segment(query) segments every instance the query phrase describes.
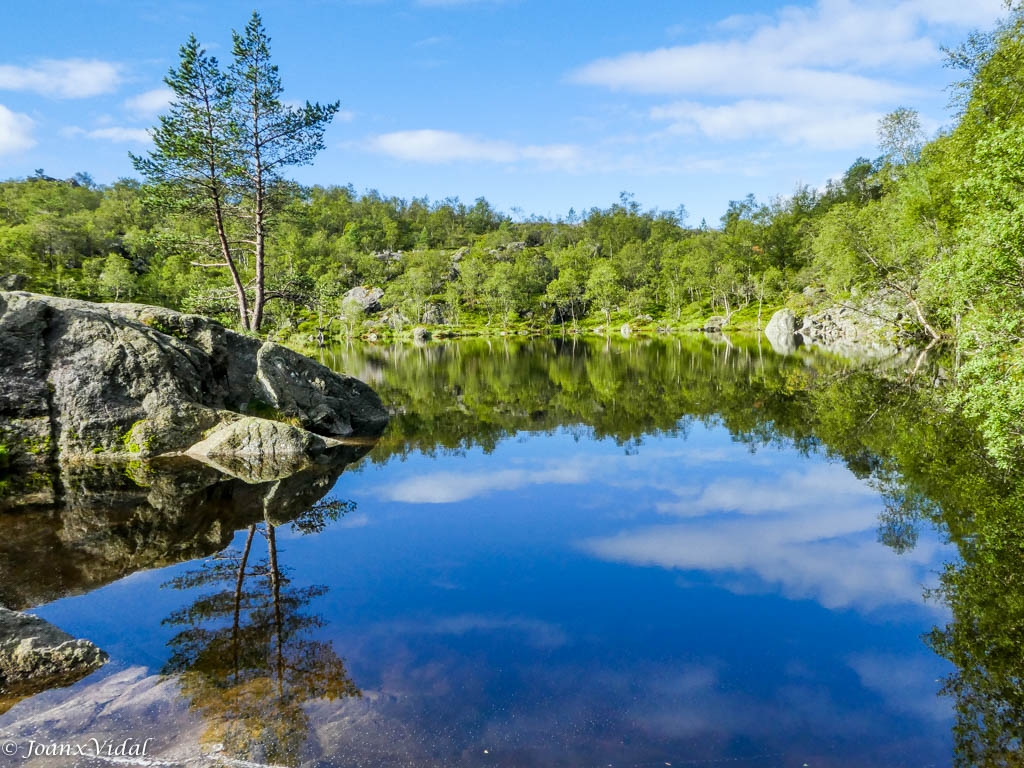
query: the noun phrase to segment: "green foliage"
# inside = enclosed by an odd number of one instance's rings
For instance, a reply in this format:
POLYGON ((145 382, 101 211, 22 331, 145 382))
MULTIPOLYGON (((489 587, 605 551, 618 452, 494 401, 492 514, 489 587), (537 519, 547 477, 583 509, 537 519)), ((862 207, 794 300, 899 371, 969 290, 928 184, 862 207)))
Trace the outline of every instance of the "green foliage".
POLYGON ((586 298, 604 313, 606 322, 610 322, 611 313, 623 295, 623 289, 618 272, 609 261, 602 260, 591 272, 586 284, 586 298))
POLYGON ((176 97, 154 131, 154 153, 134 161, 148 183, 123 180, 103 188, 82 175, 63 182, 43 175, 0 183, 0 273, 24 274, 29 290, 89 299, 144 301, 259 327, 265 312, 268 330, 276 337, 323 344, 332 335, 387 337, 403 325, 442 320, 452 333, 563 330, 609 323, 616 312, 658 327, 693 328, 715 313, 763 327, 765 307, 784 305, 811 312, 820 286, 836 301, 882 294, 896 306, 888 323, 927 342, 952 340, 960 352, 951 401, 979 419, 995 456, 1008 465, 1024 448, 1024 384, 1021 370, 1024 318, 1024 174, 1024 65, 1024 21, 1016 4, 1005 22, 990 34, 976 34, 947 55, 964 76, 954 91, 960 119, 952 130, 925 144, 915 111, 900 107, 880 124, 881 158, 858 158, 820 193, 804 187, 762 203, 751 195, 731 202, 717 228, 685 226, 685 211, 646 210, 626 192, 612 205, 552 220, 511 221, 481 197, 468 205, 455 198, 406 200, 342 186, 300 188, 283 178, 286 166, 310 161, 322 146, 323 130, 338 105, 286 107, 265 31, 257 15, 233 39, 232 62, 225 71, 190 37, 167 81, 176 97), (386 318, 345 307, 345 291, 360 285, 383 289, 386 318))
POLYGON ((152 185, 151 202, 168 212, 186 216, 197 230, 183 244, 187 252, 204 260, 206 268, 221 267, 229 273, 242 329, 258 331, 262 325, 268 293, 267 276, 267 240, 276 213, 288 204, 293 193, 282 174, 285 167, 308 164, 324 146, 323 133, 340 106, 337 102, 325 106, 308 102, 301 108, 286 106, 277 67, 271 63, 269 38, 256 11, 242 32, 233 32, 232 64, 222 73, 217 61, 201 49, 194 35, 180 48, 179 66, 164 79, 174 95, 167 115, 162 116, 153 134, 154 149, 145 157, 132 156, 135 167, 152 185))
POLYGON ((901 107, 883 117, 878 126, 879 147, 883 150, 883 160, 893 165, 910 165, 919 158, 925 138, 918 113, 912 109, 901 107))

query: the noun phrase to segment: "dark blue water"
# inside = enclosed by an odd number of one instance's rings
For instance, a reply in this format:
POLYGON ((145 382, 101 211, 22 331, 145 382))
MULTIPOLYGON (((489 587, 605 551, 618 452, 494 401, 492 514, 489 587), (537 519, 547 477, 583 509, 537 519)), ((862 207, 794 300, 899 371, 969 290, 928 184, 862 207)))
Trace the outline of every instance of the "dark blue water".
MULTIPOLYGON (((309 725, 289 765, 947 766, 951 759, 951 706, 936 693, 949 666, 926 649, 920 635, 947 618, 941 605, 922 596, 949 553, 936 534, 923 530, 915 546, 901 555, 877 541, 882 496, 842 462, 781 439, 753 450, 713 418, 629 440, 595 436, 587 425, 511 431, 486 451, 479 446, 402 454, 379 450, 340 476, 333 493, 356 507, 318 534, 302 535, 288 526, 277 527, 278 558, 293 587, 326 586, 303 610, 319 620, 306 634, 333 647, 363 697, 303 701, 309 725)), ((111 666, 71 688, 21 703, 0 719, 0 727, 14 727, 45 706, 70 706, 107 675, 138 667, 157 673, 170 658, 169 642, 182 628, 162 623, 175 610, 190 605, 204 589, 173 589, 167 581, 197 568, 195 562, 135 574, 87 594, 42 605, 35 612, 74 634, 90 638, 112 655, 111 666)), ((119 714, 135 734, 176 728, 202 752, 194 714, 163 718, 175 706, 146 701, 119 714)), ((101 726, 102 713, 76 726, 81 733, 101 726)), ((254 553, 266 554, 262 528, 255 534, 254 553)), ((243 549, 246 530, 236 534, 231 548, 243 549)))

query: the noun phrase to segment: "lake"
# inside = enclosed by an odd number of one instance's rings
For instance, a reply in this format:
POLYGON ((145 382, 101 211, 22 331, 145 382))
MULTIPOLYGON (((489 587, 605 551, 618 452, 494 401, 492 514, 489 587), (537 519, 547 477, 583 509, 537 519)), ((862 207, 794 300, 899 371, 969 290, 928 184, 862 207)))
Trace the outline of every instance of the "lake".
MULTIPOLYGON (((697 338, 651 340, 476 340, 401 347, 343 347, 322 352, 323 362, 373 384, 395 416, 379 443, 352 447, 342 471, 265 486, 200 477, 175 465, 84 471, 69 483, 69 509, 0 514, 4 605, 31 611, 109 652, 111 663, 79 683, 21 700, 0 717, 0 741, 146 740, 150 765, 427 766, 942 766, 1003 756, 1019 747, 1020 644, 1016 629, 999 624, 1005 599, 1017 602, 1014 579, 994 580, 993 569, 1012 570, 1020 552, 987 532, 1019 511, 1020 486, 984 470, 971 431, 934 410, 926 382, 907 388, 904 368, 889 361, 856 364, 807 352, 782 358, 762 344, 697 338)), ((11 765, 108 765, 110 760, 35 756, 11 765)))

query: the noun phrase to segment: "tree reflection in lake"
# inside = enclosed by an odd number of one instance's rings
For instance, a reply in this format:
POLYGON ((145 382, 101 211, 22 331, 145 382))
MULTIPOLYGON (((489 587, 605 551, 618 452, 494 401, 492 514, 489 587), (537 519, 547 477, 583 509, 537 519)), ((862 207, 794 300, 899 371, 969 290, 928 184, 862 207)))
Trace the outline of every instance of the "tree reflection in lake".
POLYGON ((934 597, 952 609, 952 620, 928 634, 928 645, 957 667, 942 689, 954 699, 957 719, 953 734, 958 765, 1019 765, 1024 743, 1024 474, 997 470, 971 426, 943 411, 934 386, 943 376, 941 365, 908 379, 902 364, 915 359, 852 364, 841 359, 775 356, 752 344, 718 345, 694 338, 628 342, 569 340, 470 342, 417 348, 339 349, 333 352, 334 364, 370 376, 399 414, 372 459, 383 462, 395 453, 461 451, 475 444, 491 450, 503 436, 522 430, 547 430, 577 424, 598 437, 609 435, 626 446, 654 433, 685 433, 688 421, 725 424, 735 439, 757 447, 789 444, 838 459, 882 494, 884 506, 879 516, 878 540, 901 556, 916 547, 920 526, 931 524, 957 548, 958 559, 946 565, 934 597))
MULTIPOLYGON (((236 529, 233 548, 196 567, 178 566, 166 608, 150 610, 154 634, 174 604, 172 655, 167 664, 213 740, 240 759, 355 764, 476 765, 482 759, 512 765, 750 761, 769 752, 788 764, 893 765, 947 764, 952 743, 960 765, 1019 765, 1024 703, 1024 484, 1020 474, 996 471, 972 428, 940 409, 933 382, 946 376, 939 365, 906 377, 916 359, 859 363, 801 352, 783 358, 754 343, 694 340, 506 340, 326 351, 324 361, 372 382, 393 410, 393 423, 359 471, 345 477, 345 495, 361 500, 359 517, 332 526, 330 506, 299 514, 335 480, 264 483, 182 483, 136 477, 123 512, 99 514, 111 504, 75 504, 54 521, 46 544, 27 549, 38 528, 5 524, 21 544, 0 544, 0 572, 9 551, 12 582, 0 584, 0 596, 29 605, 41 591, 38 564, 66 558, 82 591, 126 572, 222 550, 236 529), (956 665, 945 686, 955 707, 955 733, 950 740, 951 710, 935 697, 947 668, 918 639, 923 632, 933 650, 956 665), (316 535, 289 539, 290 573, 277 546, 285 519, 316 535), (922 607, 920 585, 942 570, 932 602, 922 607), (332 602, 299 563, 346 597, 332 602), (346 648, 345 666, 331 648, 346 648)), ((138 583, 118 593, 143 605, 152 593, 138 583)), ((70 476, 63 484, 72 500, 80 483, 70 476)))
MULTIPOLYGON (((278 558, 277 527, 269 519, 249 526, 242 551, 228 550, 173 579, 164 586, 202 593, 187 606, 174 612, 163 623, 183 629, 170 640, 171 655, 164 668, 164 674, 178 674, 182 693, 206 724, 205 742, 221 745, 229 758, 297 766, 311 726, 303 705, 315 699, 334 700, 362 695, 332 646, 309 636, 325 624, 319 615, 307 611, 310 602, 326 593, 326 586, 295 587, 278 558), (266 544, 266 556, 255 562, 253 548, 261 538, 266 544)), ((293 525, 300 530, 319 531, 326 522, 353 508, 350 502, 322 502, 293 525)))
POLYGON ((934 629, 927 638, 932 648, 955 665, 955 671, 946 679, 943 691, 954 698, 957 716, 954 732, 957 766, 1018 766, 1024 763, 1024 485, 1003 479, 978 496, 970 508, 973 519, 969 534, 959 544, 960 561, 946 564, 937 594, 952 610, 952 620, 944 627, 934 629))

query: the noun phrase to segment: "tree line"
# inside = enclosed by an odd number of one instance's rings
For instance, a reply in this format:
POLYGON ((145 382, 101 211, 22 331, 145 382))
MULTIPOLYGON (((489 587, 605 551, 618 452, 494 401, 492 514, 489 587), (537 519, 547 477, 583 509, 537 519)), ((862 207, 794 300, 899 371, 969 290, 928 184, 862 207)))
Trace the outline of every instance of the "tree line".
POLYGON ((857 159, 822 191, 804 187, 764 202, 749 196, 732 202, 716 225, 687 223, 685 210, 647 210, 628 193, 611 205, 551 219, 512 220, 481 198, 469 205, 457 199, 396 198, 343 186, 299 186, 286 179, 287 166, 313 161, 337 104, 288 107, 259 16, 233 37, 232 63, 224 70, 190 38, 167 79, 176 99, 154 132, 154 149, 134 162, 144 178, 97 187, 85 173, 66 181, 51 179, 41 170, 32 177, 0 183, 0 272, 22 275, 29 290, 98 300, 143 301, 213 316, 250 331, 284 337, 297 334, 361 334, 402 324, 439 324, 495 330, 624 323, 696 328, 712 313, 728 320, 742 310, 761 327, 764 312, 787 303, 799 312, 814 308, 804 289, 825 289, 828 301, 849 302, 880 291, 899 298, 904 327, 922 342, 948 341, 957 353, 955 402, 980 419, 995 455, 1008 463, 1024 443, 1024 217, 1024 106, 1018 97, 1024 82, 1024 12, 1012 6, 1001 25, 947 52, 949 64, 963 74, 953 91, 955 123, 927 142, 915 112, 901 107, 879 124, 880 157, 857 159), (382 289, 383 312, 371 318, 344 296, 357 285, 382 289))

